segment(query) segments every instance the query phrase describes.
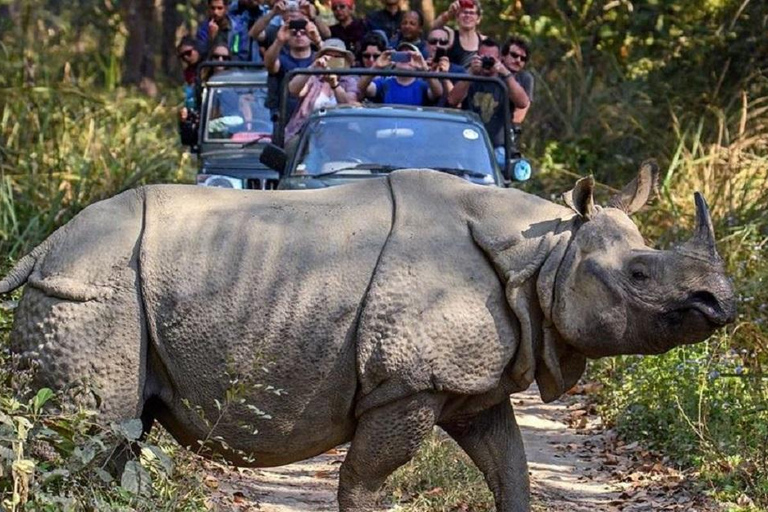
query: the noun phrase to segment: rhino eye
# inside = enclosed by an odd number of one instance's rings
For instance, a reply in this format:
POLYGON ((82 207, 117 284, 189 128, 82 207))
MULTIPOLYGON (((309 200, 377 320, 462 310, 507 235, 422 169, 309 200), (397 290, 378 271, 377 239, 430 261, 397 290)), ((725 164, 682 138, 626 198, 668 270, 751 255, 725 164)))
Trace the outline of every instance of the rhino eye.
POLYGON ((649 277, 644 271, 640 270, 633 270, 631 275, 633 280, 640 282, 641 282, 645 281, 649 279, 649 277))

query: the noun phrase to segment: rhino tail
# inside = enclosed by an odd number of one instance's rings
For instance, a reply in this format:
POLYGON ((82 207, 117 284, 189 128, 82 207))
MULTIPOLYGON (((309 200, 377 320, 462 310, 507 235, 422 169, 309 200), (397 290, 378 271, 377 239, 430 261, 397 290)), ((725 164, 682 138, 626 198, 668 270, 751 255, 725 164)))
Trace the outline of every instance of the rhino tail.
POLYGON ((15 265, 8 275, 0 281, 0 294, 6 294, 16 289, 26 283, 30 275, 34 269, 37 263, 47 252, 50 245, 50 237, 36 247, 33 251, 26 255, 20 260, 15 265))

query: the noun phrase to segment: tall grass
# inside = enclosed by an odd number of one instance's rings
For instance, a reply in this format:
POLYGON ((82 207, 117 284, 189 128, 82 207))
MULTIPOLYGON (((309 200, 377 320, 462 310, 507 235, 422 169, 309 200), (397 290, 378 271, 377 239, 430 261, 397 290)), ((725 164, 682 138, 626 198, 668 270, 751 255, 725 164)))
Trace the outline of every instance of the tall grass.
POLYGON ((123 91, 99 93, 62 85, 41 87, 8 87, 0 90, 0 251, 4 257, 16 258, 29 249, 87 205, 142 183, 180 181, 188 171, 188 156, 181 152, 175 138, 173 108, 148 99, 130 95, 123 91))

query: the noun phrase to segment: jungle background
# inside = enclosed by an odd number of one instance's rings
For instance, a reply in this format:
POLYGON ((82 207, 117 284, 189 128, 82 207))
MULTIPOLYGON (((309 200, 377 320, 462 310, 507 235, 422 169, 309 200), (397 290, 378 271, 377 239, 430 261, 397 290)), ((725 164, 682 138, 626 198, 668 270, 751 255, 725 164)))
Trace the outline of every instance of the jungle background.
MULTIPOLYGON (((483 32, 501 39, 513 33, 530 39, 532 51, 528 68, 536 77, 535 100, 524 129, 524 151, 538 171, 522 188, 554 199, 580 176, 592 173, 599 182, 599 200, 629 180, 644 158, 657 158, 663 168, 660 195, 636 220, 651 244, 662 249, 689 236, 693 220, 693 191, 700 190, 709 201, 722 254, 738 292, 739 321, 701 345, 678 348, 661 357, 619 357, 592 363, 586 379, 599 385, 592 397, 603 420, 629 442, 638 441, 680 467, 695 470, 702 490, 735 510, 765 510, 768 503, 768 213, 768 7, 763 0, 484 0, 483 32)), ((202 0, 0 0, 0 255, 6 268, 88 204, 144 183, 193 182, 195 164, 178 142, 175 113, 181 104, 180 71, 173 46, 183 32, 193 31, 204 7, 202 0)), ((27 398, 29 382, 13 372, 7 342, 14 301, 4 301, 0 313, 3 335, 0 372, 0 490, 6 510, 47 510, 107 508, 153 510, 202 510, 206 504, 190 458, 159 432, 143 443, 140 458, 128 464, 118 486, 98 463, 111 438, 136 439, 135 424, 116 425, 95 434, 88 410, 50 412, 45 404, 57 402, 57 395, 45 389, 27 398)), ((446 8, 448 0, 424 0, 414 5, 430 17, 446 8)), ((357 3, 358 13, 378 6, 367 0, 357 3)), ((432 450, 436 457, 457 457, 450 451, 432 450)), ((444 502, 433 510, 457 510, 444 502)))

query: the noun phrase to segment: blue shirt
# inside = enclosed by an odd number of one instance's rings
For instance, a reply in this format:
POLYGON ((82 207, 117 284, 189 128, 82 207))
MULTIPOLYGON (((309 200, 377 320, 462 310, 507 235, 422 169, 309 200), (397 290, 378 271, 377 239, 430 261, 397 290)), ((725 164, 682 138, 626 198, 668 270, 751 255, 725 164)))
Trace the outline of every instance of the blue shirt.
MULTIPOLYGON (((298 68, 308 68, 314 60, 314 52, 311 53, 309 57, 301 59, 297 59, 291 56, 288 48, 285 46, 279 55, 280 68, 276 74, 269 74, 268 79, 268 97, 265 106, 270 109, 273 119, 279 114, 279 106, 281 98, 280 94, 282 90, 283 81, 287 73, 292 70, 298 68)), ((300 100, 296 97, 289 94, 288 99, 287 115, 286 119, 290 119, 300 100)))
POLYGON ((386 104, 397 104, 421 106, 428 102, 428 95, 429 85, 423 79, 417 78, 410 84, 405 86, 397 82, 396 77, 378 77, 373 80, 373 83, 376 87, 376 92, 375 101, 386 104))

